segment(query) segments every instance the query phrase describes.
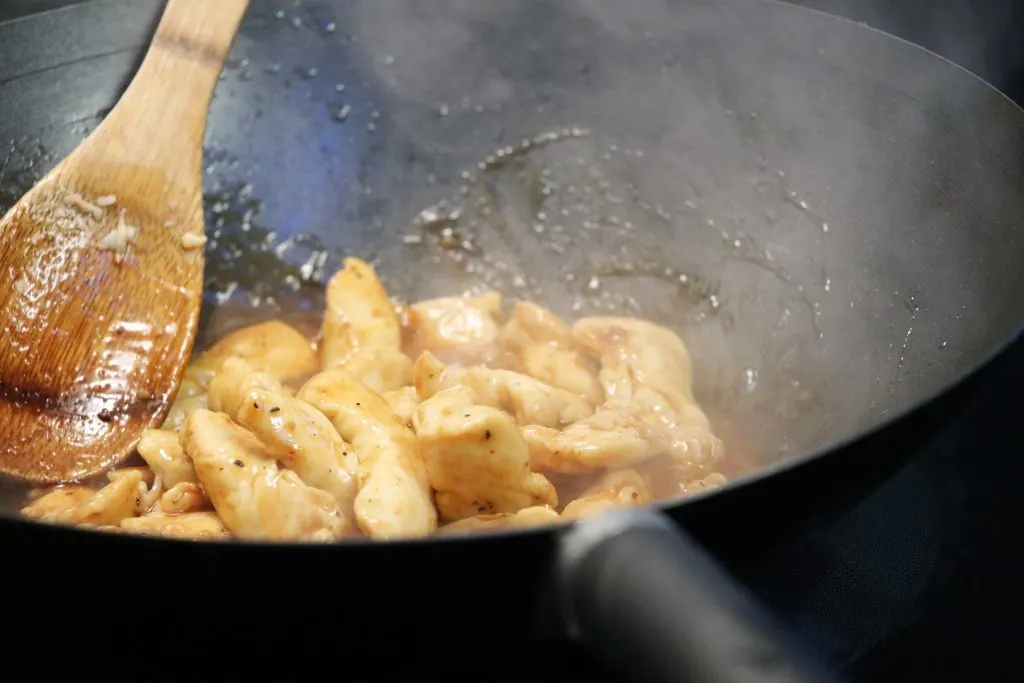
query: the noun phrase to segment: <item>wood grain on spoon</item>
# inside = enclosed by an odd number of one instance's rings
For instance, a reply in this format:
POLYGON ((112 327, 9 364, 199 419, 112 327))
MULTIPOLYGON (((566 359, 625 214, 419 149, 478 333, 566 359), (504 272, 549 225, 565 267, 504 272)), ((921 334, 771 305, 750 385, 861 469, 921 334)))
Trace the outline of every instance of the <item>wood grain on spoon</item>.
POLYGON ((166 413, 191 352, 198 319, 203 273, 202 148, 208 103, 248 0, 169 0, 143 64, 123 97, 93 134, 31 190, 0 221, 0 472, 33 482, 55 483, 88 477, 111 466, 130 454, 144 428, 157 424, 166 413))

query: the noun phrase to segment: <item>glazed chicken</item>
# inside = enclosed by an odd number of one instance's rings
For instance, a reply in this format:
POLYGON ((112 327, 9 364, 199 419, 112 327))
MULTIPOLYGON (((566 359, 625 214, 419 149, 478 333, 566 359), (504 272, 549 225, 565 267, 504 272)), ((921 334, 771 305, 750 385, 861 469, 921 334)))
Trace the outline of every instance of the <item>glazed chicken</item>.
POLYGON ((361 538, 384 541, 447 534, 516 529, 574 521, 609 509, 645 505, 658 498, 699 493, 727 483, 716 469, 724 450, 692 391, 692 361, 681 339, 671 330, 643 320, 611 317, 582 318, 571 325, 538 304, 518 300, 505 316, 500 293, 446 297, 395 305, 371 266, 350 257, 327 285, 320 337, 313 341, 283 322, 270 321, 238 329, 198 355, 186 371, 163 427, 143 432, 134 462, 107 473, 101 481, 71 484, 39 492, 21 510, 25 517, 97 530, 203 541, 230 539, 330 542, 361 538))

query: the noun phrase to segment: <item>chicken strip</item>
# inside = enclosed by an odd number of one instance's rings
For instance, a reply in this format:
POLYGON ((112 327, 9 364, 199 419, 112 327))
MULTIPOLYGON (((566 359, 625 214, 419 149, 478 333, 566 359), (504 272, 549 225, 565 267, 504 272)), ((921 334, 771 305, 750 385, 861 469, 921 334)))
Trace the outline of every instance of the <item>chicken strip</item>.
POLYGON ((479 405, 490 406, 514 414, 519 424, 558 427, 568 425, 592 414, 594 409, 588 402, 569 392, 547 385, 529 376, 506 370, 499 370, 480 366, 444 368, 443 364, 428 351, 422 354, 414 367, 414 383, 421 398, 429 398, 439 389, 451 388, 460 385, 471 388, 479 405))
POLYGON ((605 406, 589 417, 579 421, 562 431, 546 427, 531 425, 523 428, 522 434, 529 447, 531 465, 536 470, 547 470, 567 474, 576 474, 609 468, 629 467, 657 453, 658 438, 638 415, 637 411, 628 407, 609 407, 605 406))
POLYGON ((722 443, 711 431, 707 418, 694 401, 691 391, 691 365, 685 347, 675 334, 665 328, 643 321, 624 318, 586 318, 577 322, 572 331, 580 344, 601 356, 601 378, 608 400, 594 415, 572 425, 561 433, 534 427, 524 428, 524 436, 530 445, 533 467, 565 473, 576 473, 609 468, 629 467, 664 452, 680 463, 699 468, 722 457, 722 443))
POLYGON ((176 432, 160 429, 150 429, 143 432, 137 447, 138 453, 155 474, 160 477, 165 486, 171 487, 184 482, 194 483, 198 481, 191 462, 185 454, 180 444, 179 436, 176 432))
POLYGON ((306 483, 330 492, 349 518, 357 491, 358 460, 353 448, 342 439, 330 420, 319 411, 304 401, 264 389, 253 389, 246 395, 236 412, 237 421, 258 436, 269 449, 271 453, 299 475, 306 483))
POLYGON ((295 473, 288 470, 280 470, 273 456, 259 439, 224 415, 200 409, 188 417, 182 432, 182 445, 193 463, 198 478, 224 524, 234 535, 243 538, 278 540, 330 540, 343 535, 345 522, 337 503, 329 493, 305 484, 295 473))
POLYGON ((510 368, 527 374, 547 384, 570 392, 594 405, 599 405, 604 399, 604 391, 596 375, 596 367, 592 360, 576 349, 569 326, 556 315, 544 308, 530 302, 520 301, 513 308, 509 319, 502 331, 501 338, 506 350, 514 360, 510 368))
POLYGON ((402 335, 399 319, 389 300, 388 295, 373 269, 361 259, 349 258, 344 261, 343 268, 331 278, 325 291, 326 308, 322 330, 321 349, 324 367, 343 369, 378 393, 399 388, 411 382, 412 360, 401 351, 402 335))
POLYGON ((535 506, 520 510, 514 513, 504 513, 477 515, 464 518, 439 528, 439 534, 447 534, 471 532, 502 530, 516 528, 525 528, 556 523, 560 520, 559 514, 549 506, 535 506))
POLYGON ((245 360, 255 371, 268 373, 282 382, 306 377, 317 370, 317 358, 309 341, 296 329, 280 321, 270 321, 240 329, 223 338, 203 353, 189 367, 189 374, 200 387, 207 388, 228 358, 236 357, 245 360))
POLYGON ((159 501, 159 511, 168 514, 181 514, 199 511, 206 503, 206 498, 202 489, 197 483, 189 482, 180 482, 163 493, 159 501))
POLYGON ((512 417, 493 407, 478 405, 473 391, 465 386, 456 386, 439 392, 419 405, 414 423, 431 486, 436 490, 435 500, 442 520, 449 522, 485 513, 509 513, 537 505, 557 505, 557 496, 554 488, 544 476, 531 471, 528 447, 512 417))
POLYGON ((663 396, 675 412, 695 403, 692 393, 692 364, 685 346, 676 334, 664 327, 639 319, 610 317, 604 318, 581 318, 572 328, 573 337, 579 345, 599 357, 601 361, 600 380, 603 385, 608 401, 629 402, 638 388, 645 387, 663 396))
POLYGON ((388 403, 392 409, 407 426, 412 427, 413 417, 420 401, 415 387, 411 386, 406 386, 398 389, 387 392, 381 395, 388 403))
POLYGON ((73 510, 90 499, 95 494, 95 490, 85 486, 75 485, 66 485, 51 490, 33 501, 21 510, 21 514, 31 519, 49 522, 62 522, 69 520, 73 510))
POLYGON ((643 477, 634 470, 619 470, 604 474, 580 497, 566 505, 561 516, 567 519, 579 519, 608 509, 639 506, 649 504, 652 500, 651 494, 643 477))
POLYGON ((191 512, 183 514, 172 514, 158 513, 123 520, 120 525, 120 529, 146 535, 193 540, 215 540, 229 537, 227 529, 214 512, 191 512))
POLYGON ((376 540, 425 536, 436 528, 437 518, 425 469, 415 436, 383 398, 342 370, 327 370, 311 378, 298 392, 297 397, 313 406, 330 419, 340 435, 354 447, 358 460, 358 493, 354 502, 355 517, 361 529, 376 540))
POLYGON ((208 409, 215 412, 224 412, 233 418, 238 406, 250 390, 257 389, 264 389, 276 392, 283 392, 283 386, 279 380, 270 373, 257 371, 251 364, 239 357, 226 358, 208 387, 208 409))
POLYGON ((69 486, 56 489, 36 500, 22 510, 22 514, 30 518, 48 522, 96 526, 118 526, 122 520, 132 517, 138 512, 147 489, 143 474, 138 468, 130 468, 123 471, 105 486, 96 491, 80 486, 69 486))
POLYGON ((494 359, 499 353, 498 337, 499 331, 497 320, 501 313, 502 297, 495 291, 483 295, 468 297, 445 297, 423 301, 411 305, 406 309, 405 341, 404 349, 409 357, 414 358, 428 350, 447 362, 474 363, 485 363, 494 359))

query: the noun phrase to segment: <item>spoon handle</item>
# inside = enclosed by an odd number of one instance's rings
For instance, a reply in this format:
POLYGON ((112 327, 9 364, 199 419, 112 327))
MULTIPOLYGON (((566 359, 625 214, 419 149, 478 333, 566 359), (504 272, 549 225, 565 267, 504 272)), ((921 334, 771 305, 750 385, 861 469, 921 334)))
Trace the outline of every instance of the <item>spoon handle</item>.
POLYGON ((215 86, 239 24, 249 0, 169 0, 144 60, 127 90, 102 124, 78 151, 82 154, 109 164, 160 165, 172 181, 176 175, 194 178, 196 165, 200 163, 207 111, 215 86))

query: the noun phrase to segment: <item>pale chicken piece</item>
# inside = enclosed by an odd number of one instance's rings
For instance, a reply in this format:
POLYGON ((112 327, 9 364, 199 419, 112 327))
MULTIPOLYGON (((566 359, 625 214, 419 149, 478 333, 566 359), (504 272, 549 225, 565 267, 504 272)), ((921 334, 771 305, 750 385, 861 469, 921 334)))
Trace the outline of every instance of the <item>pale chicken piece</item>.
POLYGON ((388 403, 394 412, 407 426, 411 427, 416 410, 420 402, 419 396, 414 386, 406 386, 401 388, 383 393, 382 396, 388 403))
POLYGON ((610 408, 605 406, 589 417, 579 421, 562 431, 546 427, 532 425, 522 428, 523 436, 529 446, 531 464, 534 469, 547 470, 567 474, 575 474, 610 468, 629 467, 657 453, 657 441, 652 441, 651 428, 638 416, 636 411, 627 407, 610 408))
POLYGON ((419 405, 414 422, 430 483, 436 492, 435 498, 442 521, 452 521, 485 513, 512 513, 531 506, 558 504, 554 486, 542 475, 531 471, 529 449, 514 419, 508 414, 490 406, 477 405, 473 390, 461 385, 441 391, 419 405))
POLYGON ((226 410, 227 414, 258 437, 267 448, 270 454, 299 476, 305 483, 330 493, 336 500, 346 520, 346 530, 354 529, 353 506, 357 491, 358 460, 353 447, 344 441, 330 420, 323 414, 305 401, 263 388, 251 388, 241 399, 237 406, 226 410))
POLYGON ((148 466, 127 466, 111 470, 106 473, 106 477, 109 483, 123 477, 136 477, 144 484, 148 486, 153 485, 159 481, 159 477, 148 466))
POLYGON ((422 301, 408 306, 406 310, 405 341, 405 350, 409 357, 418 357, 423 351, 429 351, 448 362, 474 363, 488 362, 498 355, 499 349, 497 342, 499 335, 498 319, 501 313, 502 297, 497 291, 476 296, 446 297, 422 301))
POLYGON ((569 348, 573 345, 572 331, 568 324, 552 312, 534 303, 526 301, 520 301, 515 304, 501 333, 501 340, 507 348, 516 351, 539 344, 547 344, 558 347, 569 348))
POLYGON ((727 477, 718 472, 709 471, 699 463, 691 462, 681 462, 667 453, 643 462, 636 469, 644 478, 654 498, 659 500, 686 494, 693 494, 722 487, 728 482, 727 477))
POLYGON ((551 427, 563 427, 593 414, 594 409, 592 405, 573 393, 549 385, 531 376, 506 370, 492 369, 480 366, 452 368, 451 381, 468 387, 474 391, 480 404, 501 409, 513 414, 520 425, 537 425, 551 427))
POLYGON ((593 317, 580 319, 572 327, 573 337, 578 344, 599 357, 601 361, 600 380, 604 387, 608 401, 629 402, 638 388, 644 387, 662 395, 676 411, 694 403, 692 392, 692 364, 686 347, 677 335, 669 329, 644 320, 611 317, 603 318, 593 317))
POLYGON ((401 351, 393 348, 381 347, 383 348, 364 348, 356 350, 348 356, 344 364, 338 366, 375 392, 380 393, 396 390, 412 382, 413 361, 401 351))
POLYGON ((554 313, 532 302, 520 301, 513 308, 508 321, 502 331, 501 339, 507 351, 515 360, 508 368, 523 372, 547 384, 570 392, 586 400, 593 405, 599 405, 604 399, 604 391, 596 375, 596 368, 592 360, 576 349, 569 326, 554 313))
POLYGON ((309 341, 298 330, 283 322, 274 320, 242 328, 226 336, 200 355, 189 367, 189 373, 197 385, 205 389, 219 372, 227 358, 242 358, 257 372, 265 372, 283 382, 308 376, 316 371, 318 366, 316 355, 309 341))
MULTIPOLYGON (((707 417, 696 403, 692 393, 692 367, 688 352, 679 337, 668 329, 649 322, 627 318, 583 318, 573 326, 573 335, 577 342, 601 357, 600 378, 608 398, 607 403, 598 412, 605 410, 630 413, 648 427, 647 437, 656 443, 648 455, 665 452, 681 463, 690 463, 702 469, 723 456, 722 442, 712 432, 707 417)), ((617 467, 631 463, 618 462, 617 467)))
POLYGON ((574 394, 548 385, 527 375, 506 370, 493 369, 481 366, 445 368, 440 361, 428 351, 421 354, 414 369, 417 373, 413 380, 421 398, 429 398, 439 389, 446 389, 461 385, 473 390, 478 404, 500 409, 513 414, 520 425, 538 425, 550 427, 563 427, 593 414, 593 406, 574 394))
POLYGON ((182 445, 193 463, 198 479, 224 525, 236 536, 243 538, 275 540, 331 540, 343 535, 344 519, 335 499, 328 493, 304 483, 294 472, 279 469, 273 456, 257 437, 222 414, 201 409, 192 414, 185 423, 182 434, 182 445))
POLYGON ((41 521, 96 526, 118 526, 122 520, 136 515, 141 495, 147 490, 142 472, 137 467, 124 470, 103 488, 95 491, 79 486, 62 487, 43 496, 22 510, 23 515, 41 521))
POLYGON ((344 368, 354 354, 364 349, 376 350, 383 349, 401 350, 401 326, 397 315, 390 302, 386 291, 371 266, 358 258, 346 258, 343 264, 343 268, 333 276, 326 287, 325 296, 326 308, 322 328, 321 351, 325 368, 344 368))
POLYGON ((609 509, 625 507, 634 507, 649 504, 652 500, 651 494, 643 477, 636 470, 619 470, 606 473, 595 482, 583 495, 567 504, 563 509, 562 517, 568 519, 579 519, 609 509))
POLYGON ((179 436, 176 432, 162 429, 150 429, 143 432, 137 447, 138 453, 155 474, 160 477, 165 486, 171 488, 182 482, 196 483, 197 479, 191 462, 184 452, 181 446, 179 436))
POLYGON ((501 530, 515 528, 526 528, 556 523, 561 519, 559 514, 552 508, 548 506, 534 506, 511 513, 503 513, 476 515, 458 520, 439 528, 439 534, 444 534, 501 530))
POLYGON ((413 370, 413 384, 419 399, 423 400, 431 397, 445 387, 447 365, 428 351, 420 354, 415 362, 413 370))
POLYGON ((224 360, 223 364, 209 385, 208 402, 208 409, 215 412, 225 412, 233 418, 238 406, 248 392, 253 389, 263 389, 279 392, 283 390, 283 386, 279 380, 270 373, 256 370, 254 366, 240 357, 232 357, 224 360))
POLYGON ((229 537, 228 530, 214 512, 189 512, 181 514, 173 514, 157 513, 123 520, 120 525, 121 530, 147 535, 193 540, 214 540, 229 537))
POLYGON ((202 409, 207 407, 207 393, 203 393, 181 397, 180 392, 174 401, 160 429, 176 432, 180 430, 183 425, 186 418, 195 410, 202 409))
POLYGON ((206 497, 202 489, 196 482, 179 482, 164 492, 159 501, 159 511, 166 514, 181 514, 199 511, 206 502, 206 497))
POLYGON ((94 495, 95 490, 79 485, 69 485, 55 488, 36 499, 21 510, 21 514, 28 518, 51 522, 63 521, 69 518, 71 513, 75 508, 89 500, 94 495))
POLYGON ((205 392, 210 380, 214 373, 211 371, 202 369, 191 364, 186 368, 179 386, 177 396, 179 398, 186 398, 200 395, 205 392))
POLYGON ((327 370, 311 378, 298 392, 297 397, 313 406, 329 418, 343 439, 352 445, 359 460, 358 481, 359 491, 354 502, 355 516, 360 527, 366 534, 376 539, 421 537, 430 534, 437 527, 437 515, 416 437, 385 400, 343 370, 327 370))
POLYGON ((127 479, 135 484, 137 494, 134 501, 134 514, 142 514, 155 507, 164 491, 163 481, 149 467, 123 467, 107 472, 106 476, 110 484, 99 491, 102 492, 118 481, 127 479))
POLYGON ((568 392, 583 399, 592 405, 599 405, 605 398, 604 390, 595 372, 592 361, 575 349, 567 349, 544 344, 539 344, 524 348, 520 354, 521 367, 525 373, 548 385, 568 392))

